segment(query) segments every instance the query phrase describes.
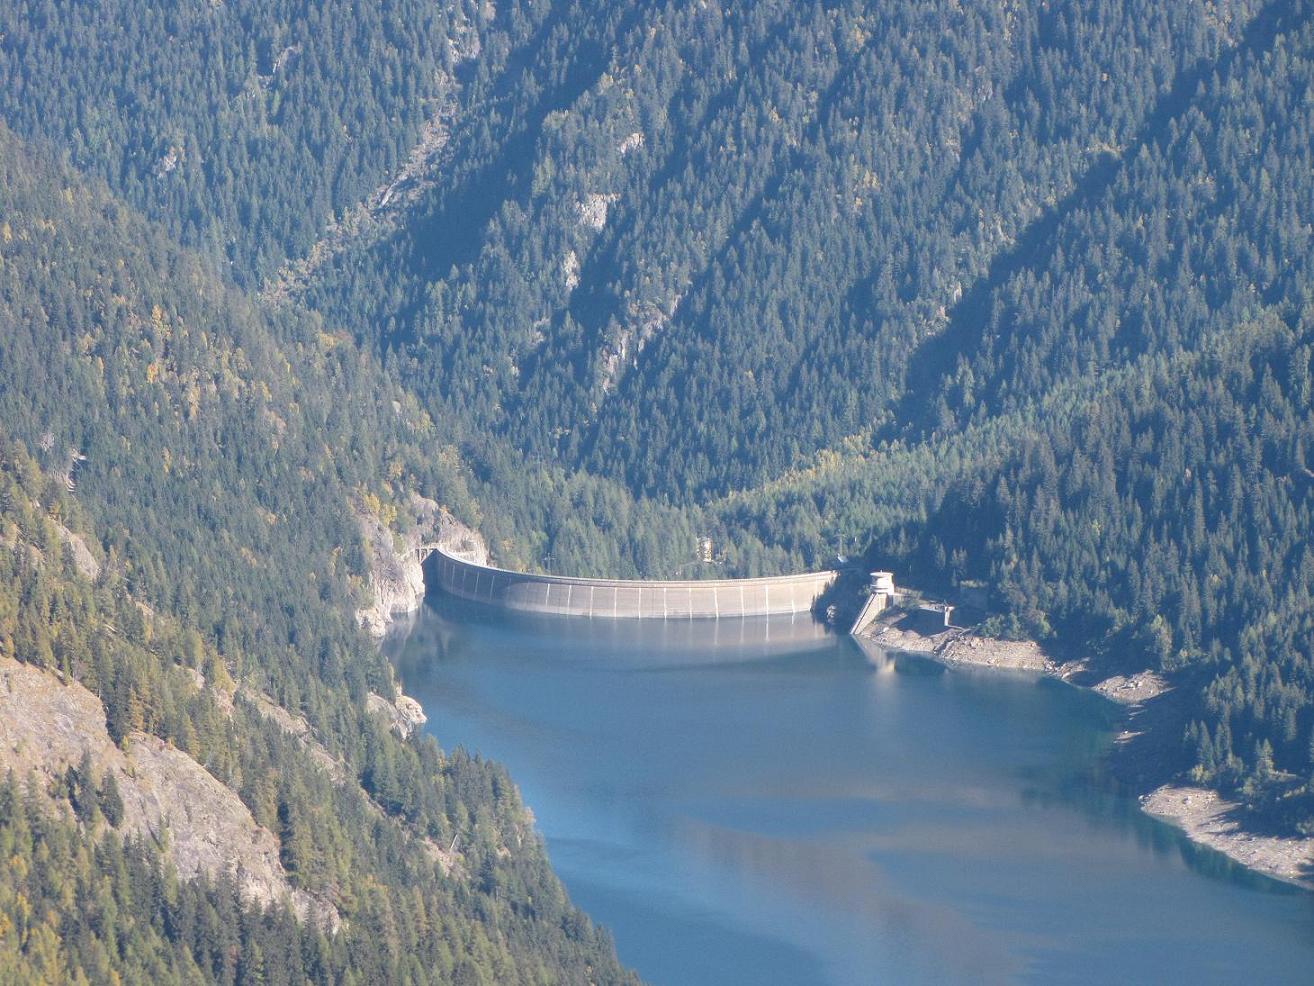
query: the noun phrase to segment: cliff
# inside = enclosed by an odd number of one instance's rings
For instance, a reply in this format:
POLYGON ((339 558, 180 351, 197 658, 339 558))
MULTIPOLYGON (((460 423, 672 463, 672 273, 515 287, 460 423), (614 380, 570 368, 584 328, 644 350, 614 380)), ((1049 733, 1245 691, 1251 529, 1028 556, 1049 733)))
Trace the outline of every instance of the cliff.
POLYGON ((0 658, 0 769, 13 770, 20 777, 33 773, 46 781, 38 789, 48 790, 87 755, 97 779, 113 773, 124 808, 118 828, 123 835, 144 837, 160 847, 182 878, 231 874, 246 899, 262 906, 286 903, 300 916, 334 931, 340 923, 335 906, 291 886, 281 862, 278 837, 258 823, 238 796, 186 753, 142 731, 128 734, 121 749, 108 734, 104 708, 98 698, 79 683, 64 684, 55 674, 10 658, 0 658))
POLYGON ((391 701, 376 693, 371 692, 367 695, 366 706, 370 713, 383 716, 390 729, 403 738, 407 738, 427 721, 427 717, 418 701, 404 694, 399 694, 395 702, 391 701))
POLYGON ((482 536, 450 515, 445 509, 431 499, 412 493, 403 508, 385 508, 372 498, 363 498, 353 505, 368 557, 369 604, 357 611, 358 623, 374 637, 383 637, 398 616, 416 612, 422 604, 425 594, 423 562, 436 545, 456 551, 484 563, 488 557, 482 536))

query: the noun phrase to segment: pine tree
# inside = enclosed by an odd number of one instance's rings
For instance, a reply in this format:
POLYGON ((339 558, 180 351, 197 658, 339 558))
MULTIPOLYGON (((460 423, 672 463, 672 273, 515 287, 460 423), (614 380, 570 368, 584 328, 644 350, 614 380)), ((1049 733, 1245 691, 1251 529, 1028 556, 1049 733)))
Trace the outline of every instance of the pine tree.
POLYGON ((97 794, 97 798, 100 810, 109 825, 113 828, 117 828, 123 819, 124 807, 114 770, 110 768, 104 772, 97 794))

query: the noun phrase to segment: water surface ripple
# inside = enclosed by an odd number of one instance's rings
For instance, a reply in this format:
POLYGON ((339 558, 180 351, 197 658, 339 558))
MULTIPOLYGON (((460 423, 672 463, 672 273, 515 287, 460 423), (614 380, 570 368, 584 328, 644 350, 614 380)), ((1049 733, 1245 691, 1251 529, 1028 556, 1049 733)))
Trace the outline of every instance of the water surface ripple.
POLYGON ((535 814, 553 863, 575 901, 614 932, 620 957, 655 985, 974 982, 1309 982, 1314 963, 1314 896, 1255 877, 1144 816, 1097 777, 1100 755, 1110 742, 1117 714, 1102 699, 1035 676, 949 670, 910 656, 873 667, 849 640, 829 634, 806 618, 710 622, 645 623, 512 618, 434 599, 394 655, 407 691, 423 703, 433 735, 446 747, 463 746, 505 763, 535 814))

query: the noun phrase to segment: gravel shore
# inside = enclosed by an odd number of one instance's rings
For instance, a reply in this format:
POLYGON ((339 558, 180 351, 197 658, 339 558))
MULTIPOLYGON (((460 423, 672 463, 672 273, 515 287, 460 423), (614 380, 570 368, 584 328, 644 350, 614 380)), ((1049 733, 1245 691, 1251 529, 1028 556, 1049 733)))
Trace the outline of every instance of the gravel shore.
MULTIPOLYGON (((1084 660, 1060 664, 1049 660, 1039 645, 1030 641, 1006 641, 982 637, 964 629, 918 626, 896 613, 874 624, 864 637, 881 648, 921 653, 952 666, 967 666, 1043 673, 1088 689, 1129 708, 1132 715, 1152 715, 1154 707, 1142 708, 1171 689, 1169 683, 1150 670, 1091 681, 1092 673, 1084 660)), ((1222 798, 1216 791, 1189 785, 1165 784, 1139 798, 1143 812, 1179 827, 1192 841, 1215 850, 1257 872, 1314 891, 1314 838, 1288 838, 1261 834, 1244 829, 1239 806, 1222 798)), ((1126 731, 1118 738, 1119 744, 1137 736, 1140 732, 1126 731)))
POLYGON ((1010 670, 1044 672, 1052 668, 1041 648, 1033 641, 1009 641, 983 637, 959 628, 948 628, 932 633, 925 633, 896 623, 878 621, 871 629, 869 637, 882 647, 926 654, 948 664, 1010 670))
POLYGON ((1283 881, 1314 890, 1314 838, 1293 838, 1263 835, 1245 831, 1238 820, 1238 806, 1223 799, 1216 791, 1193 786, 1165 785, 1140 798, 1142 811, 1177 826, 1193 841, 1218 851, 1249 868, 1283 881))

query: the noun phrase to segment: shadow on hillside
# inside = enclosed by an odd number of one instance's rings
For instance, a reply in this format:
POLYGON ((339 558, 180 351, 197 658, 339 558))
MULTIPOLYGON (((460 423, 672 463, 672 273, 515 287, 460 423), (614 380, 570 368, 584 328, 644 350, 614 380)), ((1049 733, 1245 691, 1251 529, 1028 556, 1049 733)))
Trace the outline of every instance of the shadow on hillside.
POLYGON ((1109 191, 1118 175, 1134 162, 1144 148, 1169 137, 1169 124, 1190 106, 1201 84, 1213 75, 1224 76, 1239 59, 1268 50, 1280 33, 1299 27, 1302 5, 1278 1, 1266 5, 1248 24, 1239 43, 1212 59, 1203 59, 1179 73, 1170 89, 1158 99, 1139 131, 1119 155, 1105 154, 1095 160, 1063 199, 1039 214, 1017 237, 1012 249, 994 256, 984 275, 976 280, 949 313, 949 323, 945 331, 926 339, 911 356, 906 385, 894 421, 914 432, 927 433, 939 424, 928 416, 936 409, 935 397, 963 354, 980 348, 990 313, 992 296, 1020 271, 1044 265, 1056 250, 1061 219, 1074 211, 1088 208, 1109 191))

